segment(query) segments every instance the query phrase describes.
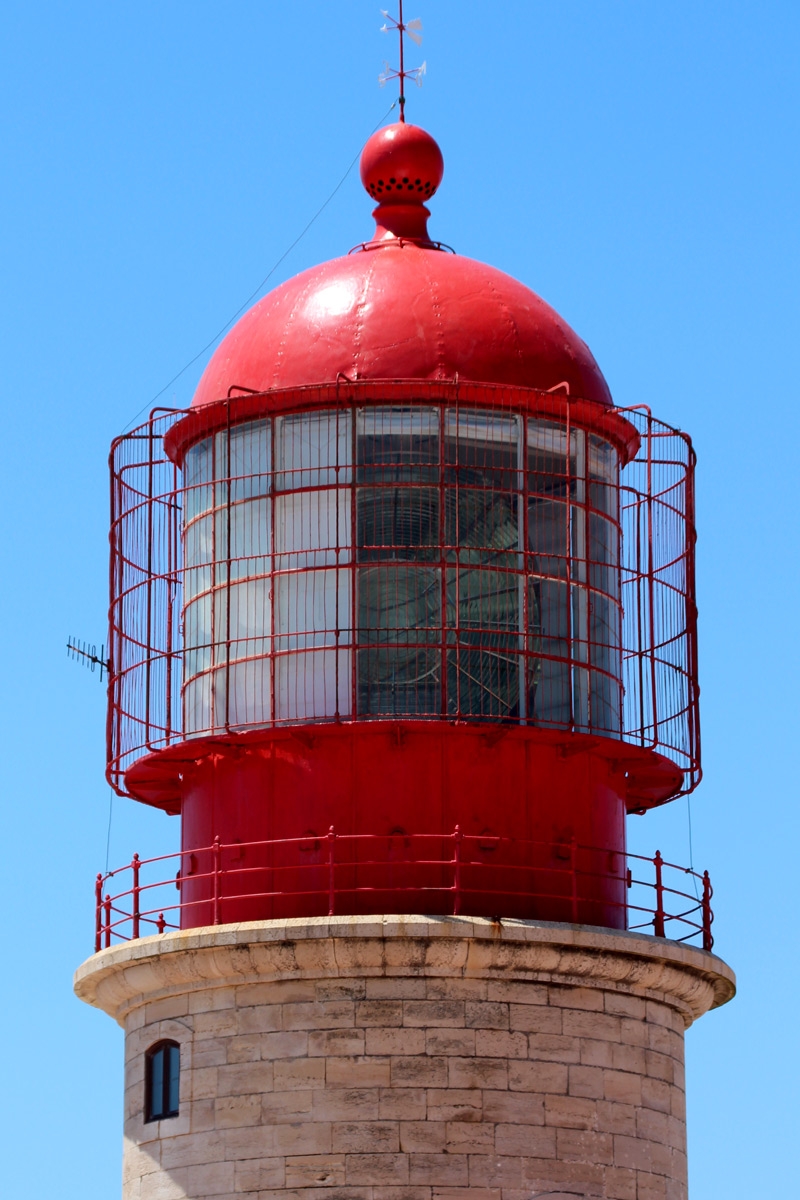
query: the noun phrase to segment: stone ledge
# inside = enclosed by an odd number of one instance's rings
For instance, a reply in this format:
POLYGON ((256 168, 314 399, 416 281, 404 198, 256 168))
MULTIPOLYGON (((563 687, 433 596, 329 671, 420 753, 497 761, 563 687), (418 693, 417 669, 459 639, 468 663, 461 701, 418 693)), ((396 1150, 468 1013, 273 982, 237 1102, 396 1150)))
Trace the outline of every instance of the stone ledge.
POLYGON ((331 917, 252 922, 171 932, 113 946, 92 956, 76 971, 74 985, 79 998, 113 1016, 121 1025, 130 1011, 158 999, 197 991, 273 980, 402 976, 468 978, 554 983, 622 992, 667 1002, 681 1011, 687 1025, 710 1009, 725 1003, 735 995, 735 976, 718 956, 687 945, 636 933, 565 924, 504 919, 499 923, 484 918, 380 915, 331 917))

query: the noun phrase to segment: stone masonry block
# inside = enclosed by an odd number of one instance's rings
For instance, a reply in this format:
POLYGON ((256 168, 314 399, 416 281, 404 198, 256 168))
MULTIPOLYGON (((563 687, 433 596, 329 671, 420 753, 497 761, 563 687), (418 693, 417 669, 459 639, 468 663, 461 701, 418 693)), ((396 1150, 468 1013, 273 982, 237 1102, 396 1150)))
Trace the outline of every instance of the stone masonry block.
POLYGON ((482 1122, 448 1122, 445 1126, 446 1134, 445 1149, 447 1153, 454 1154, 491 1152, 494 1147, 495 1131, 495 1125, 493 1121, 486 1120, 482 1122))
POLYGON ((448 1082, 448 1059, 444 1057, 422 1056, 397 1056, 391 1058, 391 1087, 415 1087, 438 1088, 446 1087, 448 1082))
POLYGON ((429 978, 426 982, 426 998, 430 1000, 452 999, 456 1000, 483 1001, 487 1000, 487 992, 488 984, 486 980, 471 978, 429 978))
POLYGON ((549 1005, 562 1007, 574 1010, 582 1010, 601 1013, 604 1009, 604 994, 599 988, 573 987, 551 985, 549 989, 549 1005))
POLYGON ((412 1184, 421 1184, 445 1186, 466 1186, 469 1181, 469 1162, 467 1154, 454 1154, 417 1153, 409 1155, 409 1179, 412 1184))
POLYGON ((403 1000, 396 999, 377 1000, 369 999, 357 1004, 355 1010, 355 1024, 360 1027, 375 1026, 384 1027, 403 1026, 403 1000))
MULTIPOLYGON (((345 1028, 321 1031, 314 1031, 307 1034, 308 1044, 308 1053, 309 1057, 324 1056, 343 1056, 362 1055, 365 1051, 365 1035, 362 1029, 345 1028)), ((298 1033, 291 1036, 304 1036, 298 1033)))
POLYGON ((319 1030, 348 1027, 354 1026, 355 1003, 349 1000, 339 1001, 283 1004, 282 1009, 283 1027, 288 1030, 292 1029, 319 1030))
POLYGON ((230 1162, 218 1162, 190 1167, 188 1173, 188 1191, 193 1200, 197 1197, 223 1196, 232 1192, 234 1187, 234 1164, 230 1162))
POLYGON ((619 1042, 621 1037, 620 1018, 592 1010, 573 1009, 564 1007, 563 1012, 563 1031, 565 1035, 597 1039, 601 1039, 607 1042, 619 1042))
POLYGON ((596 1103, 592 1100, 569 1096, 546 1096, 545 1101, 545 1123, 550 1126, 589 1130, 595 1129, 597 1124, 597 1116, 596 1103))
POLYGON ((326 1188, 345 1185, 345 1158, 343 1154, 288 1156, 285 1161, 285 1186, 291 1188, 326 1188))
POLYGON ((470 1088, 485 1088, 493 1090, 508 1088, 508 1064, 504 1059, 482 1058, 454 1058, 447 1059, 449 1069, 448 1080, 450 1086, 457 1089, 470 1088))
POLYGON ((604 1073, 601 1068, 582 1066, 570 1066, 569 1071, 569 1078, 568 1091, 571 1096, 577 1096, 594 1099, 602 1099, 604 1095, 604 1073))
POLYGON ((259 1124, 261 1117, 261 1095, 256 1095, 219 1097, 215 1101, 215 1124, 217 1129, 246 1126, 255 1126, 259 1124))
POLYGON ((469 1002, 465 1003, 465 1021, 467 1028, 484 1029, 507 1030, 509 1026, 509 1005, 502 1002, 469 1002))
POLYGON ((430 1089, 427 1094, 427 1107, 428 1119, 446 1121, 480 1121, 482 1112, 482 1092, 473 1089, 442 1088, 444 1089, 430 1089))
POLYGON ((395 1000, 410 999, 421 1000, 427 997, 427 979, 396 977, 394 978, 367 978, 366 983, 366 999, 371 1000, 395 1000))
POLYGON ((311 1092, 313 1117, 314 1121, 324 1120, 337 1121, 369 1120, 375 1118, 379 1106, 380 1088, 346 1088, 319 1089, 311 1092))
POLYGON ((428 1055, 470 1056, 475 1054, 476 1042, 476 1032, 471 1029, 436 1029, 425 1030, 425 1048, 428 1055))
POLYGON ((597 1101, 597 1127, 599 1131, 614 1134, 622 1134, 628 1136, 635 1136, 636 1126, 637 1109, 634 1105, 604 1101, 597 1101))
POLYGON ((511 1061, 509 1065, 509 1081, 508 1085, 511 1090, 545 1094, 567 1094, 569 1066, 561 1063, 546 1061, 511 1061))
POLYGON ((609 1014, 644 1021, 646 1014, 646 1001, 639 997, 628 995, 623 993, 607 991, 603 993, 604 1003, 604 1011, 609 1014))
POLYGON ((410 1029, 406 1027, 392 1028, 375 1028, 366 1028, 364 1045, 361 1053, 365 1052, 370 1055, 409 1055, 424 1054, 426 1050, 426 1031, 422 1029, 410 1029))
POLYGON ((438 1153, 443 1152, 445 1148, 447 1127, 444 1122, 420 1120, 421 1121, 403 1121, 400 1125, 400 1148, 403 1152, 412 1153, 438 1153))
POLYGON ((483 1091, 483 1119, 487 1122, 515 1123, 519 1125, 544 1125, 544 1096, 511 1091, 483 1091))
POLYGON ((546 985, 517 981, 503 980, 497 981, 489 980, 487 984, 487 1000, 524 1005, 537 1005, 542 1006, 548 1004, 548 989, 546 985))
POLYGON ((495 1148, 498 1154, 524 1157, 551 1158, 556 1156, 556 1130, 542 1126, 531 1127, 512 1124, 497 1124, 495 1132, 495 1148))
POLYGON ((529 1039, 529 1055, 532 1059, 570 1064, 581 1062, 581 1049, 580 1042, 577 1038, 551 1035, 547 1034, 530 1034, 529 1039))
POLYGON ((641 1083, 641 1102, 643 1106, 667 1113, 672 1111, 673 1088, 663 1080, 654 1078, 642 1078, 641 1083))
POLYGON ((469 1180, 471 1188, 499 1187, 503 1189, 520 1187, 523 1179, 522 1162, 521 1158, 494 1154, 475 1154, 469 1156, 469 1180))
POLYGON ((637 1200, 636 1189, 636 1172, 626 1168, 611 1167, 606 1171, 605 1183, 607 1200, 637 1200))
POLYGON ((465 1005, 463 1001, 444 1000, 422 1001, 403 1001, 403 1023, 407 1025, 427 1028, 436 1027, 449 1027, 456 1028, 465 1026, 465 1005))
POLYGON ((325 1069, 325 1082, 328 1087, 381 1087, 390 1085, 390 1065, 391 1059, 368 1056, 353 1056, 351 1057, 329 1057, 324 1060, 309 1060, 319 1062, 325 1069))
POLYGON ((541 1005, 509 1004, 509 1024, 511 1029, 526 1032, 560 1035, 563 1031, 562 1022, 562 1010, 541 1005))
MULTIPOLYGON (((260 1033, 278 1031, 283 1028, 283 1007, 279 1005, 264 1005, 244 1008, 237 1010, 236 1014, 237 1022, 237 1032, 244 1033, 260 1033)), ((226 1014, 213 1014, 221 1017, 226 1014)))
POLYGON ((604 1078, 604 1099, 615 1102, 637 1106, 642 1104, 642 1081, 641 1076, 632 1073, 609 1070, 603 1072, 604 1078))
POLYGON ((234 1193, 238 1195, 242 1193, 258 1193, 267 1188, 283 1188, 285 1181, 285 1161, 283 1157, 277 1158, 266 1157, 247 1161, 235 1162, 234 1167, 234 1193))
POLYGON ((262 1119, 269 1123, 277 1123, 296 1120, 312 1112, 312 1098, 314 1094, 311 1089, 286 1090, 278 1090, 264 1094, 262 1098, 262 1119))
POLYGON ((346 1180, 348 1185, 377 1185, 381 1187, 394 1184, 400 1185, 409 1183, 409 1169, 408 1154, 348 1154, 346 1158, 346 1180))
POLYGON ((302 1121, 277 1125, 274 1128, 274 1151, 276 1155, 293 1155, 326 1154, 331 1153, 331 1123, 319 1121, 302 1121))
POLYGON ((614 1140, 612 1134, 583 1130, 561 1128, 557 1130, 556 1151, 558 1158, 563 1161, 587 1162, 610 1165, 614 1163, 614 1140))
POLYGON ((223 1131, 224 1149, 223 1157, 227 1160, 238 1161, 259 1158, 268 1158, 274 1154, 274 1135, 272 1126, 262 1126, 257 1128, 234 1128, 223 1131))
POLYGON ((324 1059, 308 1058, 299 1058, 295 1059, 281 1059, 273 1064, 274 1090, 279 1091, 305 1090, 323 1087, 325 1082, 326 1066, 324 1059))
POLYGON ((514 1059, 528 1059, 528 1038, 525 1033, 491 1029, 476 1029, 475 1034, 475 1052, 478 1057, 486 1057, 514 1059))
POLYGON ((403 1121, 424 1121, 427 1114, 427 1094, 424 1088, 406 1088, 394 1089, 390 1087, 380 1089, 378 1116, 382 1119, 395 1119, 403 1121))
POLYGON ((228 1065, 217 1069, 217 1096, 236 1096, 267 1092, 273 1090, 273 1068, 272 1063, 258 1061, 228 1065))
POLYGON ((332 1124, 332 1148, 334 1152, 351 1153, 397 1153, 400 1149, 400 1123, 393 1121, 371 1121, 367 1122, 346 1122, 332 1124))

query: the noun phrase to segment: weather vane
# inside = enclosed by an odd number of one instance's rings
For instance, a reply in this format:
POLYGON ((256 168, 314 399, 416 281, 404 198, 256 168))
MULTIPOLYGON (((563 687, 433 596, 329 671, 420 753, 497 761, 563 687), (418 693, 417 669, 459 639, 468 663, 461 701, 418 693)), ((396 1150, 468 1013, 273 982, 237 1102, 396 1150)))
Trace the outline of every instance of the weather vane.
POLYGON ((405 122, 404 108, 406 99, 405 94, 405 81, 409 79, 414 81, 418 86, 422 87, 422 78, 426 72, 426 63, 406 71, 404 60, 404 35, 408 35, 417 45, 421 45, 422 21, 416 18, 404 23, 403 8, 403 0, 398 0, 399 14, 397 20, 385 10, 381 11, 387 23, 382 26, 381 32, 389 33, 396 30, 399 34, 399 70, 394 70, 387 61, 384 70, 379 76, 379 81, 382 88, 389 80, 399 79, 399 89, 400 121, 405 122))

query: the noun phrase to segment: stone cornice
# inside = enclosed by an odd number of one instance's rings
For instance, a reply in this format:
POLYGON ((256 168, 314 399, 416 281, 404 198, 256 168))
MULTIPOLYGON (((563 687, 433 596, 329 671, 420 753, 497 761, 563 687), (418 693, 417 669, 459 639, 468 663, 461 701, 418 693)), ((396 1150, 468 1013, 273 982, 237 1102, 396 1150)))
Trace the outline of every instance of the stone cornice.
POLYGON ((92 956, 75 973, 75 992, 84 1002, 104 1010, 121 1024, 132 1010, 159 999, 192 992, 272 980, 396 976, 460 977, 556 983, 624 992, 669 1003, 683 1014, 687 1025, 710 1009, 726 1003, 735 993, 735 974, 715 955, 687 945, 640 934, 578 926, 506 919, 497 923, 480 917, 352 916, 252 922, 172 932, 114 946, 92 956))

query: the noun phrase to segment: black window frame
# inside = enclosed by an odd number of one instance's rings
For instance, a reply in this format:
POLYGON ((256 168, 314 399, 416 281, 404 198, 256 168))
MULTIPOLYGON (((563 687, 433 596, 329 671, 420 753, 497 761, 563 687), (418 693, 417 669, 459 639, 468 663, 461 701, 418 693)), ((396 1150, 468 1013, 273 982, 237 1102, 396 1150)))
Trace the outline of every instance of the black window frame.
POLYGON ((170 1039, 163 1039, 148 1048, 145 1054, 145 1075, 144 1124, 179 1116, 180 1096, 180 1044, 170 1039))

